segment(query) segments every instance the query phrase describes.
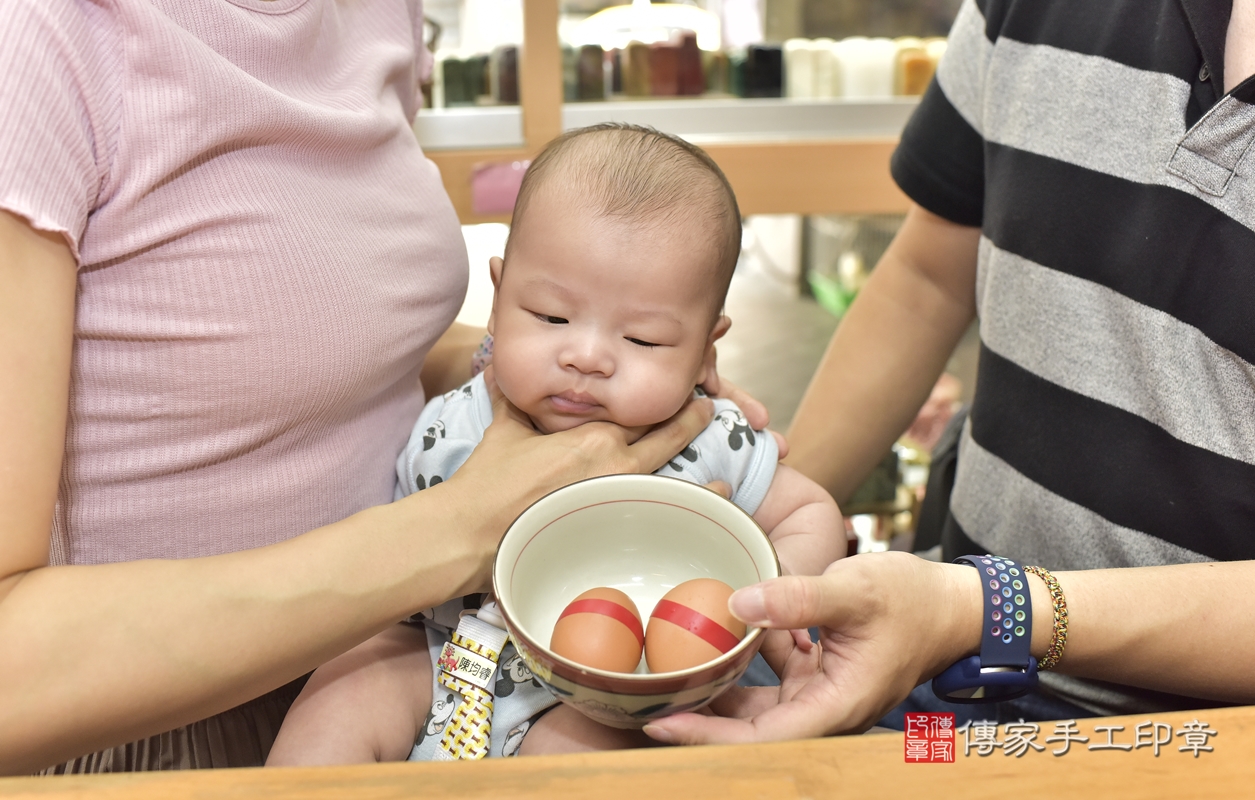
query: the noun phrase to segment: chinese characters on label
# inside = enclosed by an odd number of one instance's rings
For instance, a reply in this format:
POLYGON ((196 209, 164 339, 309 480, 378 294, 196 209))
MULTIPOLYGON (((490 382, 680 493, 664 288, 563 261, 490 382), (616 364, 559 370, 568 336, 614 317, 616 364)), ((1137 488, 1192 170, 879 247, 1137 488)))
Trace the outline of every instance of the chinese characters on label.
POLYGON ((438 668, 444 672, 467 681, 480 688, 487 688, 491 682, 497 665, 489 659, 446 641, 437 663, 438 668))
POLYGON ((1076 720, 1041 723, 1020 721, 1002 724, 989 720, 970 721, 956 727, 953 713, 906 713, 905 738, 905 760, 909 763, 952 763, 957 755, 960 736, 962 756, 987 757, 999 750, 1004 756, 1020 758, 1031 752, 1048 753, 1056 757, 1068 754, 1074 746, 1093 751, 1104 750, 1129 751, 1150 748, 1156 758, 1164 750, 1190 754, 1195 758, 1215 750, 1210 738, 1219 735, 1207 722, 1195 719, 1174 730, 1169 724, 1147 720, 1127 731, 1124 725, 1094 724, 1089 735, 1083 734, 1076 720))
POLYGON ((490 675, 492 671, 490 668, 472 661, 464 657, 459 660, 455 671, 459 673, 464 673, 471 677, 481 678, 490 675))

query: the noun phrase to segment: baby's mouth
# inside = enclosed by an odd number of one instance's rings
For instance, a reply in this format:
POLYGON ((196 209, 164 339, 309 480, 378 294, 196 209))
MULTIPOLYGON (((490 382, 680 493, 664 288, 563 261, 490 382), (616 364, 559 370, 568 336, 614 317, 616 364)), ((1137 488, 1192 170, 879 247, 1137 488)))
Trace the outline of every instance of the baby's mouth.
POLYGON ((554 395, 549 398, 555 409, 560 412, 577 414, 586 413, 600 406, 594 397, 586 393, 567 391, 554 395))

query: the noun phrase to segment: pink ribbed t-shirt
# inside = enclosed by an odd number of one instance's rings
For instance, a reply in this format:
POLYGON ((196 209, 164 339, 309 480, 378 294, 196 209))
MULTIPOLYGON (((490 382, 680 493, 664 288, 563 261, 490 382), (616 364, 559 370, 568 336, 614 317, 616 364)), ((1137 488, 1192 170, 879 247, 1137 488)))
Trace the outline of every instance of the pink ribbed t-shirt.
POLYGON ((410 127, 419 105, 418 78, 429 57, 422 43, 419 0, 11 0, 0 5, 0 205, 43 229, 65 233, 80 263, 68 433, 52 542, 52 562, 81 564, 210 555, 278 542, 393 498, 394 462, 423 403, 417 377, 424 355, 457 313, 468 280, 466 255, 457 220, 434 165, 424 157, 410 127))

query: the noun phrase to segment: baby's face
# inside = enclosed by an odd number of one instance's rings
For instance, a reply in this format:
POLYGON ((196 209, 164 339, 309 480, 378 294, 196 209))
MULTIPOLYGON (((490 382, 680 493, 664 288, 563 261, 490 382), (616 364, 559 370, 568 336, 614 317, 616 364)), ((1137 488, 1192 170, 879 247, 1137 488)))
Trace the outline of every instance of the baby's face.
POLYGON ((493 259, 493 279, 497 289, 489 329, 494 337, 493 373, 503 393, 545 433, 562 431, 592 420, 606 420, 641 430, 674 415, 704 378, 715 340, 728 328, 724 317, 712 328, 713 238, 696 220, 662 223, 600 217, 551 191, 532 196, 524 225, 511 244, 509 264, 493 259))

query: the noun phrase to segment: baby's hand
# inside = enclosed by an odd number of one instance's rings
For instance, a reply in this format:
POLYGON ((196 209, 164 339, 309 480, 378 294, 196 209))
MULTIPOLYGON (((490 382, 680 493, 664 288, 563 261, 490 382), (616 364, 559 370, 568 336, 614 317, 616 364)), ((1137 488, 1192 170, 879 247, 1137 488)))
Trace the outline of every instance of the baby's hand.
POLYGON ((705 485, 706 488, 727 499, 731 500, 732 490, 730 483, 720 480, 716 480, 705 485))
POLYGON ((804 653, 810 653, 814 646, 808 629, 791 629, 790 633, 798 650, 804 653))

